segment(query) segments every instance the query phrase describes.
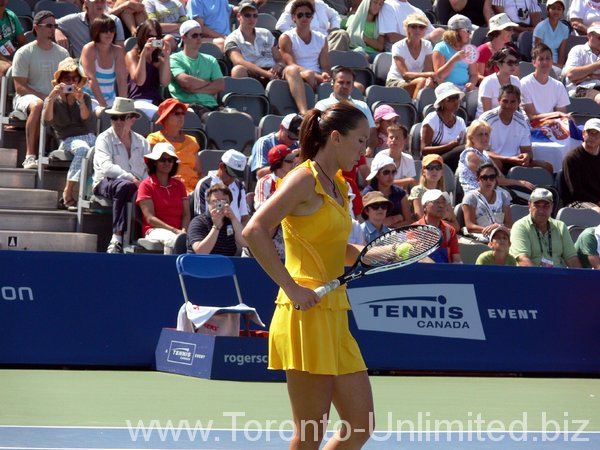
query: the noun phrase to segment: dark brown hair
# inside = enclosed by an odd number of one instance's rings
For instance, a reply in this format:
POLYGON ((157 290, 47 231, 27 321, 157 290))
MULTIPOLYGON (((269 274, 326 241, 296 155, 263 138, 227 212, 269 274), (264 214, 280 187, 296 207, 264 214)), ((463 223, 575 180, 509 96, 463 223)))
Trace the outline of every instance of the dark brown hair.
POLYGON ((216 192, 221 192, 228 196, 230 205, 233 200, 233 196, 231 191, 228 187, 221 183, 220 183, 210 186, 206 193, 206 197, 207 201, 209 200, 211 195, 216 192))
MULTIPOLYGON (((156 173, 156 170, 158 162, 159 161, 148 158, 145 160, 149 175, 152 175, 156 173)), ((175 162, 173 163, 171 171, 169 173, 169 178, 173 177, 177 172, 178 168, 177 158, 175 158, 175 162)), ((167 153, 163 153, 161 156, 166 154, 168 156, 172 158, 172 156, 167 154, 167 153)))
MULTIPOLYGON (((136 36, 137 40, 136 46, 138 54, 142 54, 141 53, 144 47, 148 40, 150 32, 153 31, 156 33, 157 37, 156 39, 162 39, 163 37, 162 29, 158 20, 154 18, 146 19, 142 24, 140 24, 136 32, 136 36)), ((161 52, 161 48, 157 48, 152 51, 152 62, 158 62, 158 57, 161 52)))
POLYGON ((307 7, 314 15, 315 9, 315 7, 313 3, 308 0, 297 0, 292 3, 291 10, 291 15, 295 17, 296 11, 297 9, 301 7, 307 7))
POLYGON ((324 147, 332 131, 337 131, 343 135, 347 135, 349 131, 356 129, 360 121, 366 119, 364 114, 350 103, 346 101, 342 101, 329 107, 324 112, 317 109, 309 110, 304 116, 300 130, 300 157, 302 162, 308 159, 314 159, 320 148, 324 147))
POLYGON ((114 20, 108 16, 104 15, 97 18, 92 22, 90 33, 93 42, 99 43, 100 39, 100 33, 103 32, 113 31, 113 44, 116 39, 116 25, 114 20))

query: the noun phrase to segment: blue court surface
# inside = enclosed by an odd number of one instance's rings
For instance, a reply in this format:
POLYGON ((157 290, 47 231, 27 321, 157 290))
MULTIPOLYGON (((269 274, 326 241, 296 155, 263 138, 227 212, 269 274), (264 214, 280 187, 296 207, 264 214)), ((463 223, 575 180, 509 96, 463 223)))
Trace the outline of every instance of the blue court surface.
MULTIPOLYGON (((133 449, 139 448, 152 449, 212 449, 216 450, 245 449, 280 449, 288 447, 291 435, 290 428, 266 430, 248 428, 243 430, 199 428, 148 428, 144 429, 111 427, 52 427, 0 426, 0 450, 20 450, 75 449, 98 450, 133 449)), ((508 432, 478 431, 474 428, 471 433, 446 432, 434 433, 395 433, 376 432, 364 448, 368 450, 397 448, 408 449, 535 449, 552 450, 559 449, 600 450, 600 433, 563 433, 551 431, 526 433, 516 430, 508 432)))

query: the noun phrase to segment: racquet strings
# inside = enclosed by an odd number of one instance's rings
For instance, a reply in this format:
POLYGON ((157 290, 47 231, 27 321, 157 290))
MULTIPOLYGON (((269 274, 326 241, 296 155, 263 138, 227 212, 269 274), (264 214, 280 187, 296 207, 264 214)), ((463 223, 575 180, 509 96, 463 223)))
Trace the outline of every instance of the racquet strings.
POLYGON ((386 233, 368 244, 360 260, 362 265, 370 267, 377 267, 415 259, 419 259, 424 256, 433 248, 437 246, 440 240, 440 233, 436 228, 430 227, 408 227, 410 228, 396 230, 386 233), (409 245, 400 246, 405 243, 411 244, 409 245))

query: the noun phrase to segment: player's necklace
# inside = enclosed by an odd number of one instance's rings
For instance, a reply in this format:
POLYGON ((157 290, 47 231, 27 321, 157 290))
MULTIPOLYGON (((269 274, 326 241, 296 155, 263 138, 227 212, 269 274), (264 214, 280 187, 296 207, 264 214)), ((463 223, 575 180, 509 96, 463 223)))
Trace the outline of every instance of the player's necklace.
POLYGON ((336 199, 338 197, 337 190, 335 183, 325 172, 317 161, 315 159, 315 164, 319 167, 320 171, 320 173, 322 173, 331 184, 333 193, 333 195, 336 199))

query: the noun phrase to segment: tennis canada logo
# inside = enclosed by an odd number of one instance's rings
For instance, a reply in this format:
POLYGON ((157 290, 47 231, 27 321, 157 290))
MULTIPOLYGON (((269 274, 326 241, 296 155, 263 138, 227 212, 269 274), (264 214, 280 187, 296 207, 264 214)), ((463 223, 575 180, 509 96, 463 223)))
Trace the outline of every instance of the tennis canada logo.
POLYGON ((170 344, 168 356, 167 361, 179 364, 192 365, 196 349, 196 344, 172 340, 170 344))
POLYGON ((416 284, 414 285, 394 285, 348 289, 348 295, 358 328, 362 330, 480 340, 486 340, 478 308, 474 287, 470 284, 416 284))

